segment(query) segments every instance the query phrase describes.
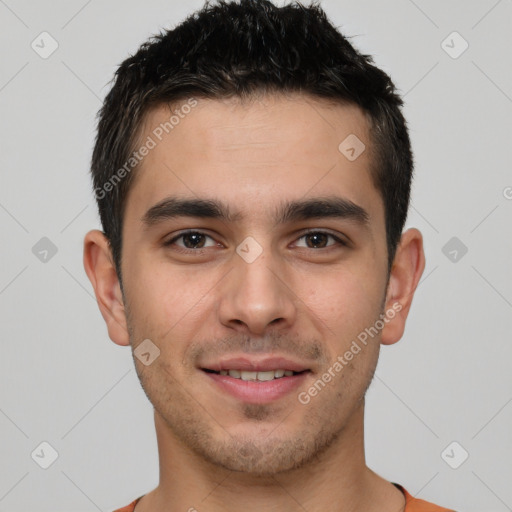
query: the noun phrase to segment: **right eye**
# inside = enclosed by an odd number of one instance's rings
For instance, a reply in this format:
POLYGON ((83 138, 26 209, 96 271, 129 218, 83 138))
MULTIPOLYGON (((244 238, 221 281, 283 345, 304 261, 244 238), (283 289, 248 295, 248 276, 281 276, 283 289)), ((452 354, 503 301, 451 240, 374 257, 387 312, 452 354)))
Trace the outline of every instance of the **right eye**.
MULTIPOLYGON (((179 248, 180 252, 198 252, 198 250, 206 248, 204 244, 206 238, 214 239, 212 237, 200 231, 193 230, 189 230, 180 233, 164 243, 164 246, 168 247, 174 245, 178 240, 183 239, 183 245, 177 244, 175 245, 179 248), (193 247, 199 245, 201 247, 193 247)), ((215 240, 213 246, 217 245, 217 241, 216 243, 215 240)))

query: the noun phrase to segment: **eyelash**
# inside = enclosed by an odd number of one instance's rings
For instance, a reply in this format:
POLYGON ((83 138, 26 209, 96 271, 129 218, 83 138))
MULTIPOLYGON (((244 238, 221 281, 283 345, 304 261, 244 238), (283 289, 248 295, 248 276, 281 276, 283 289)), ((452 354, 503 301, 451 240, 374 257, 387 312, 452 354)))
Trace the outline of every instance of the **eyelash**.
MULTIPOLYGON (((308 235, 317 234, 323 234, 328 236, 335 240, 340 245, 345 247, 349 246, 346 242, 337 236, 327 231, 317 230, 310 230, 302 233, 297 239, 298 241, 308 235)), ((210 235, 198 230, 188 230, 180 233, 163 244, 166 247, 173 245, 179 239, 191 234, 197 234, 213 239, 210 235)), ((176 250, 183 253, 200 253, 209 248, 190 249, 178 246, 176 250)), ((310 249, 314 251, 334 249, 335 245, 331 245, 323 248, 314 248, 302 247, 302 249, 310 249)))

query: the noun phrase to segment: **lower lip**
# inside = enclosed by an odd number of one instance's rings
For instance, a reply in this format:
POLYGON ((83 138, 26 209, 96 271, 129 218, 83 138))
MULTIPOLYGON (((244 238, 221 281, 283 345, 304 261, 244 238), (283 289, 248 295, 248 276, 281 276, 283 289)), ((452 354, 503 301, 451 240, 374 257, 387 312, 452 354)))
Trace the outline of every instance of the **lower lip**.
POLYGON ((269 381, 246 381, 225 375, 207 372, 200 370, 224 391, 230 394, 240 400, 249 403, 268 403, 279 399, 294 391, 303 384, 310 372, 305 372, 287 377, 283 377, 269 381))

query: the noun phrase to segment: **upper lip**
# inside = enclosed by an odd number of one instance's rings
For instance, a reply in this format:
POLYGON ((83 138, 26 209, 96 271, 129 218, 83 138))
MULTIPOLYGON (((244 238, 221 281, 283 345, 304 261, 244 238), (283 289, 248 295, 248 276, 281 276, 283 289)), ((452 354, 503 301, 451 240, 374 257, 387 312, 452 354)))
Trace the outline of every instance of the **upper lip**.
POLYGON ((209 364, 201 365, 201 369, 207 369, 216 371, 225 370, 260 371, 268 371, 280 369, 285 370, 290 370, 296 372, 301 372, 310 369, 303 364, 284 357, 267 357, 259 359, 243 357, 231 357, 229 358, 225 358, 209 364))

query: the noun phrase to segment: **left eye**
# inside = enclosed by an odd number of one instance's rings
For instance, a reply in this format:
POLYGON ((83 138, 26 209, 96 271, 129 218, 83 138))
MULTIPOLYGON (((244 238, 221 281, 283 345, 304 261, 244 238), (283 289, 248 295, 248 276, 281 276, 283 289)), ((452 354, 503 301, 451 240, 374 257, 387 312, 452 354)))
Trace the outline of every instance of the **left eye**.
POLYGON ((304 239, 311 240, 313 245, 321 245, 321 247, 311 247, 306 244, 306 248, 320 248, 329 247, 336 244, 326 245, 327 241, 329 237, 334 240, 338 243, 342 245, 346 245, 341 239, 334 235, 330 233, 321 231, 310 231, 310 232, 303 234, 298 240, 304 239))

